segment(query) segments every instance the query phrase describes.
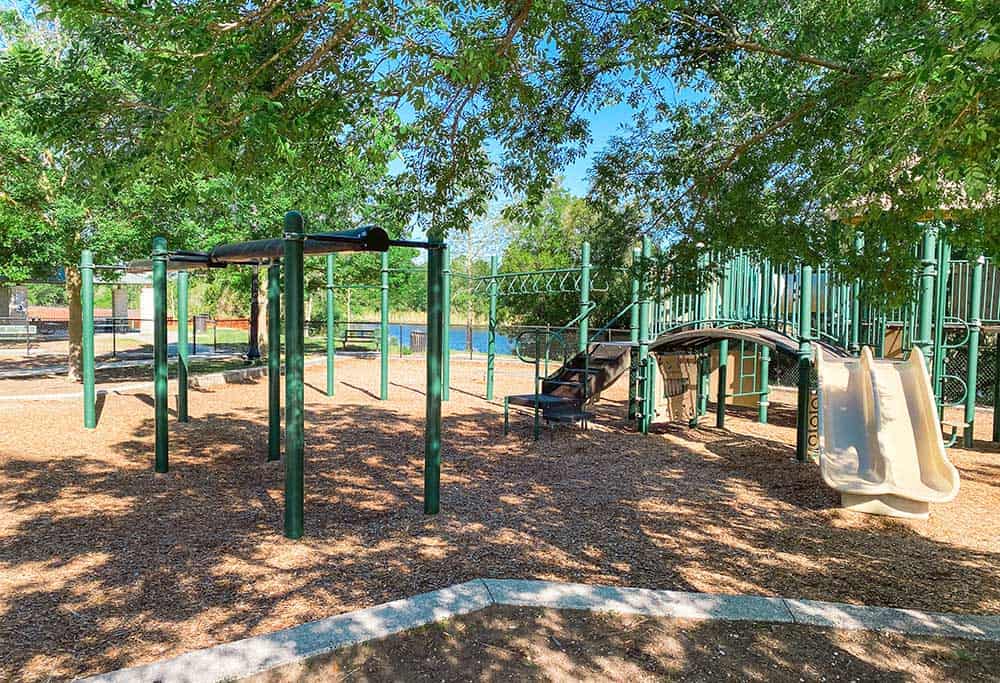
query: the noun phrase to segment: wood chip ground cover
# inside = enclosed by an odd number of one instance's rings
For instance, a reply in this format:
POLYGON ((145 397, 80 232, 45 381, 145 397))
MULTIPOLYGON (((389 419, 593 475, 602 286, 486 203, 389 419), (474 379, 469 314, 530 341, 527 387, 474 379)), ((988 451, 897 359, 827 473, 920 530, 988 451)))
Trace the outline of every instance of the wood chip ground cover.
POLYGON ((398 681, 619 681, 623 682, 666 681, 844 681, 991 681, 1000 669, 1000 653, 994 643, 901 636, 897 634, 837 630, 782 624, 677 620, 576 611, 493 607, 479 612, 335 652, 247 679, 242 683, 313 683, 350 680, 355 682, 398 681))
MULTIPOLYGON (((977 440, 974 450, 949 449, 962 477, 962 490, 954 503, 935 507, 930 521, 904 522, 843 512, 813 466, 793 462, 794 396, 775 391, 771 425, 758 425, 751 410, 733 410, 726 429, 667 427, 646 438, 632 432, 625 419, 625 386, 617 386, 600 405, 592 429, 558 428, 531 442, 528 418, 515 418, 513 435, 503 438, 500 396, 531 390, 530 368, 516 363, 499 363, 497 402, 484 401, 484 363, 454 360, 451 399, 445 410, 441 515, 429 518, 421 513, 425 365, 417 358, 393 359, 389 402, 378 402, 378 359, 338 358, 336 398, 323 396, 324 367, 307 366, 306 539, 294 543, 281 537, 283 463, 266 463, 266 382, 260 381, 191 391, 191 424, 171 423, 171 472, 161 476, 152 473, 152 400, 147 390, 105 398, 97 431, 84 431, 78 401, 0 403, 0 679, 47 680, 131 666, 481 577, 544 579, 667 589, 772 595, 966 613, 1000 613, 1000 456, 996 445, 977 440)), ((19 395, 31 380, 8 382, 0 390, 19 395)), ((977 423, 977 434, 990 435, 989 419, 977 423)))

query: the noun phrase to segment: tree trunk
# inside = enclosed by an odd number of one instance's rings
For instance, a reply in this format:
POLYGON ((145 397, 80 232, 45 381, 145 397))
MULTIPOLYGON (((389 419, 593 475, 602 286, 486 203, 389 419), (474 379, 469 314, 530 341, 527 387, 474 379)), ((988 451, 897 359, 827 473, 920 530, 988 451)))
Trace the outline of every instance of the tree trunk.
POLYGON ((258 346, 262 355, 266 354, 268 347, 268 336, 269 322, 267 294, 269 285, 268 278, 268 269, 264 268, 260 270, 263 274, 264 280, 263 286, 258 285, 256 293, 257 295, 257 334, 258 346))
POLYGON ((66 297, 69 309, 68 332, 69 340, 67 364, 68 368, 68 377, 71 381, 78 382, 82 381, 82 319, 81 288, 82 280, 79 268, 75 266, 68 266, 65 270, 65 283, 66 297))
POLYGON ((255 265, 252 268, 250 295, 251 300, 250 305, 248 340, 247 360, 252 362, 259 360, 261 356, 260 347, 260 303, 259 280, 259 267, 255 265))

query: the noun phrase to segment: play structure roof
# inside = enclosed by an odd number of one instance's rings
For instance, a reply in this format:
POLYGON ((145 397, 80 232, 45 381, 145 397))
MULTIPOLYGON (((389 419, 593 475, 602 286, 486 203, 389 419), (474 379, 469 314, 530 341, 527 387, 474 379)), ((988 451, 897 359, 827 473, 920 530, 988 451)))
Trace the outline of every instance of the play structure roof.
MULTIPOLYGON (((711 328, 689 329, 666 333, 654 340, 650 346, 650 351, 656 353, 681 352, 695 352, 722 340, 743 341, 753 344, 765 346, 774 351, 795 355, 799 353, 799 340, 779 331, 767 328, 745 328, 717 327, 711 328)), ((840 357, 849 356, 849 351, 821 341, 815 341, 830 355, 840 357)))

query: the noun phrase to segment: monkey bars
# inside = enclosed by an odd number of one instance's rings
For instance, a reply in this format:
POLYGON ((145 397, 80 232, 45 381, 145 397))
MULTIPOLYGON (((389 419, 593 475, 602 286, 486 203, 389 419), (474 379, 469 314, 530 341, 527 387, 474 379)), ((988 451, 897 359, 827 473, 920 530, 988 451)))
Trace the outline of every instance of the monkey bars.
MULTIPOLYGON (((426 396, 424 512, 433 515, 439 510, 443 319, 444 261, 445 243, 433 241, 391 240, 383 229, 372 225, 341 233, 305 233, 305 218, 295 210, 285 215, 283 237, 215 246, 211 251, 168 251, 165 238, 154 238, 151 260, 130 262, 128 271, 152 270, 154 294, 154 356, 155 472, 169 471, 168 439, 167 332, 167 270, 178 270, 178 306, 182 311, 187 305, 187 271, 191 269, 226 267, 230 265, 268 265, 268 405, 269 409, 268 460, 280 460, 280 313, 281 275, 283 270, 285 309, 285 491, 284 532, 287 538, 299 539, 304 533, 304 256, 353 251, 387 252, 392 245, 428 249, 427 391, 426 396)), ((187 421, 187 335, 178 334, 178 420, 187 421)), ((88 306, 84 305, 84 365, 93 368, 92 323, 87 334, 88 306)), ((85 389, 85 427, 96 427, 93 381, 85 389)), ((91 253, 85 252, 82 262, 85 301, 90 300, 90 320, 93 314, 88 278, 93 269, 91 253)))

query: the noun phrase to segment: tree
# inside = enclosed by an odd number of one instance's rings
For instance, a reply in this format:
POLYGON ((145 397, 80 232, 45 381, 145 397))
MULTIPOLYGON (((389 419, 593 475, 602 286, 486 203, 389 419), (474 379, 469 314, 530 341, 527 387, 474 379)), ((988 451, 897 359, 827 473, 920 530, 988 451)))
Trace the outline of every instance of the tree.
MULTIPOLYGON (((116 117, 111 110, 138 113, 181 103, 150 104, 158 92, 151 84, 150 75, 135 72, 145 61, 136 57, 111 60, 117 53, 89 30, 71 29, 11 10, 2 15, 0 66, 0 149, 11 161, 2 167, 4 232, 0 236, 0 277, 17 279, 50 274, 55 267, 65 264, 70 312, 70 376, 79 376, 80 359, 79 274, 76 265, 85 246, 94 251, 97 262, 116 263, 148 255, 153 235, 164 235, 172 248, 200 249, 217 244, 280 234, 282 213, 294 207, 304 212, 316 229, 343 229, 374 218, 398 235, 405 223, 372 198, 378 194, 389 161, 389 141, 341 150, 336 158, 305 173, 289 173, 288 162, 313 140, 276 138, 269 161, 243 155, 235 165, 235 158, 221 151, 213 158, 197 154, 197 163, 185 163, 190 157, 169 158, 156 132, 141 127, 157 121, 139 115, 116 117)), ((209 276, 210 283, 235 285, 247 293, 250 274, 229 271, 209 276)), ((199 143, 193 133, 184 144, 199 143)))
POLYGON ((856 1, 692 1, 633 5, 610 30, 622 55, 604 68, 632 74, 629 97, 645 106, 631 131, 612 142, 595 167, 595 193, 607 208, 639 206, 643 229, 668 241, 703 242, 710 248, 746 248, 781 259, 831 260, 880 290, 907 291, 922 219, 949 219, 949 237, 957 243, 993 251, 998 245, 997 181, 1000 177, 1000 147, 997 143, 1000 95, 1000 16, 989 3, 897 1, 875 3, 856 1), (865 255, 850 254, 855 229, 865 235, 865 255), (677 90, 687 95, 675 102, 677 90))
POLYGON ((555 168, 579 152, 587 130, 576 112, 584 84, 560 83, 562 54, 582 39, 563 3, 510 3, 491 0, 468 5, 362 0, 350 3, 280 2, 241 4, 225 0, 201 0, 191 3, 124 4, 85 0, 49 0, 51 11, 74 37, 64 73, 31 104, 52 139, 79 141, 90 153, 81 158, 96 175, 119 187, 144 174, 172 178, 187 169, 279 169, 283 171, 352 165, 356 160, 379 167, 397 151, 403 155, 406 169, 393 182, 383 207, 408 220, 416 215, 434 235, 465 229, 473 216, 481 214, 501 178, 519 190, 541 192, 555 168), (483 145, 492 138, 504 149, 504 164, 494 168, 483 145), (553 53, 553 26, 559 26, 558 49, 553 53))
MULTIPOLYGON (((503 214, 509 240, 501 262, 501 273, 578 268, 581 261, 581 247, 584 241, 591 242, 591 259, 594 266, 594 282, 600 283, 591 296, 599 305, 591 317, 592 321, 608 321, 628 303, 629 266, 632 249, 638 236, 636 231, 616 220, 606 220, 584 199, 575 197, 559 184, 554 184, 539 202, 524 201, 508 207, 503 214)), ((579 313, 579 295, 573 291, 553 294, 503 297, 499 315, 506 320, 520 324, 538 324, 561 325, 575 318, 579 313)))

